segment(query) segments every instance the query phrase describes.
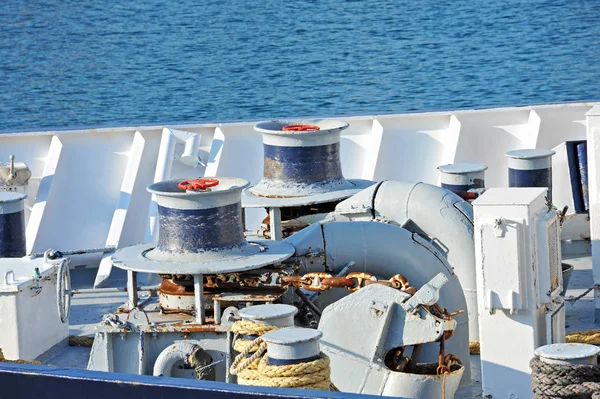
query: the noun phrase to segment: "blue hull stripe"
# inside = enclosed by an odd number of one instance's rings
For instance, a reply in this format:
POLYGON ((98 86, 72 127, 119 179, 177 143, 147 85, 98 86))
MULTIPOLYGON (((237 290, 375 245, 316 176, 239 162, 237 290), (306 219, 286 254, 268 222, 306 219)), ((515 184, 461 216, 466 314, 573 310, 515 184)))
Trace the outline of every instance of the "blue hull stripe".
POLYGON ((552 196, 552 168, 542 169, 526 170, 510 169, 509 167, 509 187, 544 187, 548 188, 548 197, 551 202, 552 196))
POLYGON ((199 253, 210 250, 229 248, 241 245, 244 241, 243 229, 241 215, 241 202, 230 205, 207 209, 189 210, 175 209, 158 206, 159 218, 159 238, 157 248, 163 251, 178 253, 183 251, 199 253))
POLYGON ((26 364, 0 363, 0 384, 2 388, 2 398, 20 399, 43 398, 73 398, 77 392, 79 396, 89 399, 125 398, 130 399, 166 398, 189 399, 236 399, 283 398, 307 399, 311 398, 348 399, 365 399, 364 395, 342 392, 237 385, 218 382, 166 377, 156 377, 145 375, 125 374, 43 366, 26 364), (37 392, 32 392, 33 387, 44 387, 37 392))
POLYGON ((340 144, 338 143, 328 145, 307 147, 288 147, 276 146, 264 144, 264 169, 263 173, 265 179, 310 184, 316 182, 343 179, 339 153, 340 144))

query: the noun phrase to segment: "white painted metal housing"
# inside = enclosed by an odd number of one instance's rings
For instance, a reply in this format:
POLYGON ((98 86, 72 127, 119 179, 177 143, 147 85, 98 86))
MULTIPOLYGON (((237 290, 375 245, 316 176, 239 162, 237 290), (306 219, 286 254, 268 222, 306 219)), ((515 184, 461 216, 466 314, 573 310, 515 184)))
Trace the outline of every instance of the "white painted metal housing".
MULTIPOLYGON (((64 131, 29 132, 0 135, 0 160, 7 160, 14 153, 16 162, 26 162, 33 174, 27 188, 29 207, 27 233, 28 252, 40 253, 51 247, 62 250, 100 248, 110 245, 121 247, 148 241, 153 233, 154 220, 147 217, 154 214, 151 196, 145 189, 150 183, 167 178, 229 175, 244 178, 256 185, 262 177, 262 142, 260 133, 254 131, 254 122, 126 127, 64 131), (198 162, 192 167, 189 156, 194 152, 193 146, 197 146, 198 162)), ((487 164, 486 183, 488 187, 507 187, 507 161, 504 153, 509 150, 524 148, 553 148, 568 140, 580 140, 586 137, 586 114, 595 104, 572 104, 414 114, 349 117, 342 119, 351 125, 341 135, 341 156, 344 176, 349 179, 420 181, 437 185, 439 181, 437 166, 455 162, 473 162, 487 164)), ((247 226, 255 230, 266 213, 260 209, 247 210, 247 226)), ((100 254, 74 257, 73 265, 98 263, 104 256, 100 254)), ((570 201, 570 192, 554 192, 554 200, 559 208, 570 201)), ((566 169, 555 167, 553 180, 565 179, 566 169)))
POLYGON ((0 317, 0 346, 6 359, 13 360, 21 359, 26 360, 46 360, 57 351, 68 345, 69 327, 68 323, 62 323, 59 317, 57 306, 57 277, 58 263, 45 263, 43 258, 32 260, 28 258, 1 258, 0 263, 0 317), (36 278, 35 267, 39 268, 40 275, 36 278))
POLYGON ((562 289, 561 255, 558 234, 558 217, 555 211, 549 210, 544 198, 548 189, 542 188, 492 188, 473 202, 475 219, 475 253, 477 264, 477 288, 479 312, 482 382, 484 396, 489 395, 495 398, 531 398, 531 373, 529 362, 535 349, 542 345, 565 341, 565 318, 564 299, 558 295, 562 289))

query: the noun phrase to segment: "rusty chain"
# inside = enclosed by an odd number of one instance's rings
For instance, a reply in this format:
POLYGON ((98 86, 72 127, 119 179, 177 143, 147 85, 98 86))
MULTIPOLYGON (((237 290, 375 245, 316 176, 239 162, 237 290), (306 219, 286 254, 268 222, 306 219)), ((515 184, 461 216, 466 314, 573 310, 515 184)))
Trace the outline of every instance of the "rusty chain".
POLYGON ((368 285, 375 284, 385 285, 394 288, 399 289, 412 295, 416 294, 416 289, 410 285, 407 279, 399 273, 388 280, 379 280, 371 274, 362 272, 354 272, 350 273, 344 277, 335 277, 331 274, 324 272, 313 272, 308 273, 303 276, 283 276, 281 280, 284 283, 313 292, 321 292, 326 291, 332 288, 345 288, 352 292, 356 291, 368 285))
POLYGON ((445 342, 446 338, 443 334, 440 343, 440 350, 438 358, 438 365, 436 369, 436 374, 439 375, 450 373, 455 365, 462 365, 461 360, 456 356, 452 354, 445 355, 445 342))

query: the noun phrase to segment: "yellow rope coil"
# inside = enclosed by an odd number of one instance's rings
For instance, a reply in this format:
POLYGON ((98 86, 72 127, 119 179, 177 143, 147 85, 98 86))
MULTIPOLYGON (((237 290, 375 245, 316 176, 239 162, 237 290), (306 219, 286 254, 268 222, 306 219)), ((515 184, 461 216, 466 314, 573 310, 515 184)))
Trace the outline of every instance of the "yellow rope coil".
POLYGON ((9 360, 5 358, 3 352, 1 348, 0 351, 0 362, 10 363, 27 364, 32 364, 41 365, 42 363, 38 361, 30 361, 18 359, 16 360, 9 360))
POLYGON ((326 390, 336 390, 330 379, 330 372, 329 359, 325 354, 321 353, 320 358, 310 362, 296 364, 275 366, 269 365, 267 356, 263 356, 258 363, 258 369, 254 372, 246 374, 247 369, 243 370, 238 373, 238 384, 245 385, 290 388, 296 388, 326 390))
MULTIPOLYGON (((570 333, 566 335, 566 343, 582 343, 600 346, 600 329, 591 329, 593 330, 588 330, 570 333)), ((470 341, 469 343, 470 355, 480 355, 480 343, 477 341, 470 341)))
POLYGON ((337 391, 337 389, 332 383, 330 379, 330 360, 325 354, 321 353, 319 359, 309 362, 296 364, 276 366, 268 364, 268 357, 263 355, 266 350, 266 343, 262 341, 262 337, 258 337, 247 346, 234 360, 229 371, 233 375, 237 375, 238 384, 252 386, 285 387, 337 391), (245 357, 252 352, 254 353, 249 357, 245 357), (254 351, 254 347, 259 349, 254 351))
POLYGON ((479 355, 480 353, 480 345, 479 341, 470 341, 469 344, 470 354, 473 355, 479 355))
MULTIPOLYGON (((249 335, 256 335, 261 336, 268 332, 279 329, 279 327, 256 323, 252 321, 241 320, 234 323, 231 327, 231 331, 236 334, 249 335)), ((243 352, 252 341, 237 337, 233 343, 233 349, 238 352, 243 352)), ((252 352, 258 351, 258 346, 254 346, 251 351, 252 352)))
POLYGON ((272 377, 284 377, 295 376, 299 374, 314 374, 326 370, 328 373, 330 369, 330 361, 327 355, 321 354, 319 359, 304 363, 287 365, 285 366, 273 366, 268 364, 268 360, 266 356, 263 357, 258 364, 258 371, 263 374, 272 377))
POLYGON ((278 329, 279 327, 272 326, 264 324, 254 323, 256 322, 250 321, 241 320, 232 324, 231 329, 233 333, 245 335, 262 335, 270 331, 278 329))
POLYGON ((566 343, 584 343, 594 345, 600 345, 600 329, 595 329, 593 330, 589 330, 577 332, 566 334, 566 343))

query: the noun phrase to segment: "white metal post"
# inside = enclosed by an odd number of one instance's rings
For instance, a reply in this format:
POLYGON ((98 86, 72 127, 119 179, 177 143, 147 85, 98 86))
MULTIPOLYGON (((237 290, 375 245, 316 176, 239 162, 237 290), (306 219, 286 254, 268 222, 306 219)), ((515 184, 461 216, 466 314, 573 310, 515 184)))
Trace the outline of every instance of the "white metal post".
POLYGON ((205 324, 205 307, 203 285, 203 275, 199 274, 193 276, 194 280, 195 305, 195 312, 196 310, 195 319, 196 323, 201 324, 205 324))
MULTIPOLYGON (((593 282, 596 287, 600 284, 600 173, 597 172, 600 167, 600 105, 596 105, 591 110, 586 113, 587 129, 588 174, 589 203, 590 229, 591 236, 592 256, 593 282)), ((594 296, 595 310, 595 322, 600 321, 600 296, 597 288, 594 296)))
POLYGON ((269 208, 270 224, 270 231, 272 240, 281 240, 282 238, 281 213, 281 209, 277 207, 269 208))

